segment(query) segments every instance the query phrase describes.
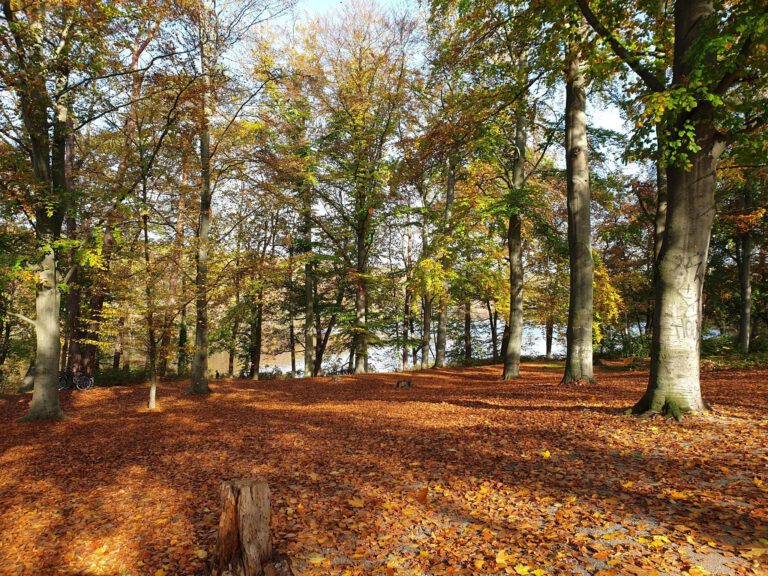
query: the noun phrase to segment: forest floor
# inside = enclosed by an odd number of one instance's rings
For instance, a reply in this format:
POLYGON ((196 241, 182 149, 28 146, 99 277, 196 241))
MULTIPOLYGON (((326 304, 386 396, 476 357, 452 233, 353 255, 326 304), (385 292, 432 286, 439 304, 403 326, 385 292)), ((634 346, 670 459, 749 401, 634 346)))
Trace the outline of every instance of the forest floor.
POLYGON ((296 575, 588 574, 611 575, 690 574, 765 574, 768 566, 768 370, 708 372, 702 377, 706 396, 717 412, 674 424, 661 420, 644 421, 621 414, 644 390, 647 373, 602 369, 595 386, 561 387, 559 366, 526 364, 519 381, 498 382, 499 366, 409 373, 415 388, 394 389, 399 374, 256 382, 215 380, 209 397, 188 397, 184 381, 160 386, 158 412, 144 409, 148 391, 143 385, 63 393, 66 422, 30 425, 16 422, 27 406, 29 396, 0 397, 0 574, 140 575, 203 574, 214 548, 220 506, 218 492, 222 479, 263 476, 271 483, 275 548, 291 556, 296 575))

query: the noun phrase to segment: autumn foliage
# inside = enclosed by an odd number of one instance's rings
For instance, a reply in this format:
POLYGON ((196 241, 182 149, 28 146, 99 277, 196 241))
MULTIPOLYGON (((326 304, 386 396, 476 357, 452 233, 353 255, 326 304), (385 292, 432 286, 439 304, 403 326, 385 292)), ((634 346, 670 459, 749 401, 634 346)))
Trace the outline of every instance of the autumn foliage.
POLYGON ((274 381, 213 381, 215 396, 190 397, 183 382, 161 386, 161 411, 147 412, 144 387, 120 387, 62 394, 67 421, 29 425, 17 423, 29 400, 18 395, 1 398, 0 413, 4 431, 0 441, 0 574, 206 575, 215 542, 221 480, 264 476, 272 486, 275 547, 290 555, 297 575, 578 574, 621 575, 682 574, 762 574, 768 561, 768 371, 705 372, 702 384, 716 411, 672 425, 661 419, 639 421, 622 413, 646 386, 646 373, 605 368, 594 387, 562 388, 560 365, 526 364, 520 381, 498 382, 499 366, 411 373, 414 388, 395 389, 398 374, 274 381))

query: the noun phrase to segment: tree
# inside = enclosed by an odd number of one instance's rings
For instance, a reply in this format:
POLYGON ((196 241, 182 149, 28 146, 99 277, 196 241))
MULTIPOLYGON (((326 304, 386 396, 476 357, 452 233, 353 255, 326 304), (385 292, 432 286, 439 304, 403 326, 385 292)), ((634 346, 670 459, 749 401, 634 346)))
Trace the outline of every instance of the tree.
POLYGON ((646 115, 662 125, 665 132, 665 157, 668 192, 666 222, 657 261, 650 378, 646 392, 632 410, 636 413, 667 411, 675 415, 705 409, 699 381, 699 362, 702 327, 702 296, 715 204, 716 167, 723 152, 735 141, 765 124, 766 58, 757 48, 768 24, 768 9, 759 2, 747 2, 734 6, 715 5, 711 0, 677 0, 674 5, 674 55, 671 80, 661 76, 643 60, 642 52, 622 39, 623 29, 634 25, 618 19, 624 12, 618 11, 612 20, 606 19, 607 10, 595 12, 588 0, 577 0, 582 13, 592 27, 627 66, 641 78, 647 88, 646 115))

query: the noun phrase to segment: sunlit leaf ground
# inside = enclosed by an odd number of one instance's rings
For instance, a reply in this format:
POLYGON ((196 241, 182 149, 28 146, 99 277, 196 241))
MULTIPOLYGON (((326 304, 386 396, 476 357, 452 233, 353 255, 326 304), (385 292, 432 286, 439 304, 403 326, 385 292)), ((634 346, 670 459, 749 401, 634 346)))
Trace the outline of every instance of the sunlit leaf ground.
POLYGON ((397 374, 302 381, 214 382, 215 394, 204 398, 186 396, 184 383, 163 384, 159 396, 161 411, 146 412, 146 387, 116 388, 64 393, 67 422, 31 426, 17 423, 29 398, 16 395, 0 399, 0 574, 164 575, 204 573, 213 550, 219 509, 218 486, 224 478, 264 476, 273 489, 273 525, 277 547, 291 556, 296 574, 401 575, 464 574, 764 574, 768 559, 768 371, 710 372, 704 376, 705 394, 718 411, 710 417, 687 419, 681 426, 660 420, 642 421, 620 414, 642 392, 647 375, 640 372, 602 371, 596 387, 560 388, 558 368, 526 364, 520 382, 498 382, 499 367, 430 371, 413 375, 414 389, 393 389, 397 374))

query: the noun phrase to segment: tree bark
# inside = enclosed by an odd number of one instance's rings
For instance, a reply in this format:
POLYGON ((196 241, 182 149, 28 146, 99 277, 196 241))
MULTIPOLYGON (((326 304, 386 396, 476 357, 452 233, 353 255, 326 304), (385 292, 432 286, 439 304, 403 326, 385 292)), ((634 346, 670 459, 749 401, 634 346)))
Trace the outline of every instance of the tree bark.
MULTIPOLYGON (((200 41, 199 45, 203 84, 201 92, 200 151, 201 183, 199 220, 197 230, 196 271, 196 301, 195 341, 189 394, 207 394, 211 392, 208 383, 208 275, 209 239, 211 220, 211 203, 212 199, 210 159, 210 124, 212 91, 210 57, 205 29, 208 18, 208 14, 201 14, 200 41)), ((206 11, 207 7, 203 6, 202 10, 206 11)))
POLYGON ((430 343, 431 337, 431 327, 432 305, 431 299, 426 295, 423 299, 423 310, 421 348, 421 369, 423 370, 429 368, 430 343))
MULTIPOLYGON (((447 169, 446 196, 443 223, 444 236, 443 241, 445 245, 444 248, 447 252, 447 244, 450 238, 451 232, 451 222, 452 210, 455 194, 455 186, 457 177, 458 159, 456 153, 452 151, 449 155, 447 169)), ((445 295, 438 303, 439 307, 437 321, 437 329, 435 347, 435 368, 445 367, 447 340, 448 295, 445 295)), ((443 255, 441 265, 445 267, 449 266, 447 257, 443 255)))
MULTIPOLYGON (((700 386, 700 357, 702 296, 715 203, 715 170, 724 146, 719 140, 713 124, 714 111, 710 102, 701 100, 692 111, 680 112, 671 127, 675 134, 680 133, 694 122, 697 151, 688 150, 688 166, 671 165, 667 167, 668 200, 666 225, 659 257, 654 292, 655 301, 651 350, 651 366, 648 387, 642 398, 633 408, 633 413, 660 412, 664 411, 678 417, 683 413, 705 409, 700 386)), ((709 33, 707 23, 713 11, 712 0, 678 0, 675 5, 675 42, 672 85, 685 85, 696 62, 692 56, 702 36, 709 33)))
POLYGON ((472 340, 471 325, 472 321, 471 308, 471 301, 466 299, 464 306, 464 361, 468 366, 472 360, 472 340))
MULTIPOLYGON (((502 380, 510 380, 520 377, 519 368, 521 355, 523 332, 523 290, 524 280, 522 240, 521 228, 522 224, 518 206, 517 211, 509 216, 507 232, 507 238, 509 265, 510 309, 508 325, 509 333, 505 343, 504 352, 504 366, 502 380)), ((524 114, 521 110, 517 115, 515 141, 516 154, 513 169, 512 187, 515 192, 520 192, 524 184, 524 167, 526 152, 526 127, 524 114)))
POLYGON ((566 84, 566 151, 568 234, 570 273, 570 291, 567 333, 567 353, 565 370, 562 383, 566 384, 573 383, 594 382, 593 364, 593 276, 594 266, 591 243, 590 192, 589 177, 586 105, 586 81, 581 70, 581 57, 577 49, 571 49, 568 58, 566 84))
MULTIPOLYGON (((740 311, 738 341, 738 349, 741 354, 748 354, 750 347, 752 312, 751 262, 752 256, 752 231, 746 230, 738 237, 738 265, 740 292, 740 311)), ((743 193, 743 209, 748 213, 752 207, 751 190, 747 184, 743 193)))
POLYGON ((255 480, 237 480, 221 484, 222 512, 220 518, 215 558, 218 573, 234 576, 263 576, 264 566, 273 557, 270 527, 270 491, 266 482, 255 480))
POLYGON ((546 321, 545 332, 545 355, 547 359, 552 359, 552 350, 554 330, 554 321, 552 317, 548 317, 546 321))

